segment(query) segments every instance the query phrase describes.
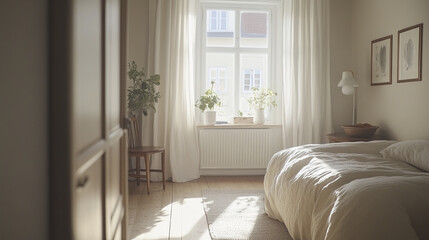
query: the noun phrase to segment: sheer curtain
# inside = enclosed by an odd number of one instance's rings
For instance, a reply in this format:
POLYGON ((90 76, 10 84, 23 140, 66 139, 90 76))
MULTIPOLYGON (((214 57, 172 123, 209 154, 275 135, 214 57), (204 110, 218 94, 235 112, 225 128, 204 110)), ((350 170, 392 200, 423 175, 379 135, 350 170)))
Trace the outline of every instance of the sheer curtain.
POLYGON ((149 4, 149 40, 148 69, 153 73, 159 73, 161 77, 161 84, 159 88, 161 94, 161 98, 157 107, 157 112, 154 116, 153 138, 154 144, 166 146, 166 157, 173 182, 183 182, 199 178, 199 157, 197 137, 197 131, 195 126, 194 87, 195 34, 196 24, 196 0, 151 0, 149 4))
POLYGON ((326 136, 332 130, 331 115, 329 57, 329 0, 285 0, 283 8, 283 47, 284 51, 283 84, 283 98, 284 100, 282 118, 283 130, 283 140, 285 147, 288 147, 311 143, 321 143, 325 142, 326 136))

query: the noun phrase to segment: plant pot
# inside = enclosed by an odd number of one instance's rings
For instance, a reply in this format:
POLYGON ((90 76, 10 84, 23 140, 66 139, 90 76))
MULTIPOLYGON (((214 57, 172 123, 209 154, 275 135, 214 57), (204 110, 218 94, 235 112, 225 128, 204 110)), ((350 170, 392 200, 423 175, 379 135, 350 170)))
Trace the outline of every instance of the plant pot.
POLYGON ((214 125, 216 122, 216 111, 207 111, 203 112, 203 125, 214 125))
POLYGON ((256 109, 254 113, 255 114, 254 119, 254 124, 264 124, 264 109, 256 109))

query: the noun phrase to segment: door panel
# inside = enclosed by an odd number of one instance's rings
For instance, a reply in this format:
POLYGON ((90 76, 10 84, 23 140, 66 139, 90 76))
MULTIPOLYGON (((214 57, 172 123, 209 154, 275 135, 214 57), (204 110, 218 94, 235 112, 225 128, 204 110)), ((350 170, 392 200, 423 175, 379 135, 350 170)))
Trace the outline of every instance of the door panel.
POLYGON ((103 222, 101 217, 103 209, 102 206, 103 199, 102 192, 102 159, 98 157, 87 169, 77 176, 75 196, 75 215, 74 222, 75 230, 74 239, 103 239, 103 222))
POLYGON ((120 183, 120 148, 119 141, 118 141, 111 147, 110 162, 109 160, 110 169, 109 180, 108 178, 109 183, 107 186, 107 191, 109 195, 109 208, 112 214, 118 202, 121 198, 120 183))
POLYGON ((106 36, 106 46, 105 50, 106 56, 106 82, 109 84, 106 86, 108 93, 108 100, 107 98, 109 108, 108 115, 108 129, 111 131, 119 127, 120 123, 120 60, 120 0, 106 0, 106 21, 105 19, 106 28, 105 32, 106 36))
POLYGON ((79 152, 88 147, 93 143, 102 138, 102 27, 102 10, 102 4, 101 0, 75 0, 73 2, 72 55, 72 73, 73 111, 73 141, 75 153, 79 152))
POLYGON ((104 191, 103 166, 107 158, 106 149, 108 143, 104 138, 104 124, 103 83, 103 43, 102 0, 73 0, 72 4, 71 49, 71 103, 72 157, 72 199, 73 239, 103 239, 106 235, 103 228, 104 222, 103 216, 105 201, 104 191))
POLYGON ((120 42, 120 0, 105 0, 105 69, 106 91, 105 95, 106 109, 106 133, 108 137, 109 149, 109 156, 105 171, 106 171, 106 176, 110 176, 106 180, 106 195, 108 198, 106 204, 106 223, 107 239, 113 239, 117 236, 117 232, 121 232, 121 224, 124 213, 124 206, 123 197, 124 191, 121 182, 122 172, 121 163, 121 140, 123 137, 123 131, 120 127, 120 93, 121 89, 120 72, 120 53, 121 49, 120 42))

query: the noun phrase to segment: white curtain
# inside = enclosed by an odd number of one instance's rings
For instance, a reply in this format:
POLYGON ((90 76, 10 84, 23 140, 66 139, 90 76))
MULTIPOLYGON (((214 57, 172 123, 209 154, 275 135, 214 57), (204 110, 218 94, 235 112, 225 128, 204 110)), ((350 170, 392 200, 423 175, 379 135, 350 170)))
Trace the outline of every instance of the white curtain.
POLYGON ((159 88, 161 96, 153 122, 153 140, 155 145, 163 145, 167 148, 166 157, 173 182, 183 182, 199 178, 199 157, 197 137, 197 131, 195 126, 194 85, 195 36, 196 22, 196 5, 195 0, 151 0, 149 4, 149 41, 148 68, 151 72, 161 74, 161 84, 159 88))
POLYGON ((283 140, 285 147, 288 147, 311 143, 322 143, 326 141, 326 134, 330 133, 332 128, 331 117, 329 57, 329 0, 284 0, 283 11, 283 47, 284 51, 283 84, 283 97, 284 101, 283 105, 282 122, 284 130, 283 133, 283 140))

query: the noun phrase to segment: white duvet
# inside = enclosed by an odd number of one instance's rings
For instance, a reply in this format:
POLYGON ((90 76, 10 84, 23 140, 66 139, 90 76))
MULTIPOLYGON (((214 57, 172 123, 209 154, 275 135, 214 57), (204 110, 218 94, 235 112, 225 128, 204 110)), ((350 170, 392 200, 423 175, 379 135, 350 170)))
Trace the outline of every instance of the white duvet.
POLYGON ((429 239, 429 174, 403 162, 382 158, 379 152, 394 142, 386 141, 376 141, 365 143, 342 143, 319 145, 309 145, 286 149, 275 154, 269 163, 264 181, 266 211, 269 216, 285 223, 294 240, 311 240, 350 240, 354 239, 365 240, 396 240, 429 239))

